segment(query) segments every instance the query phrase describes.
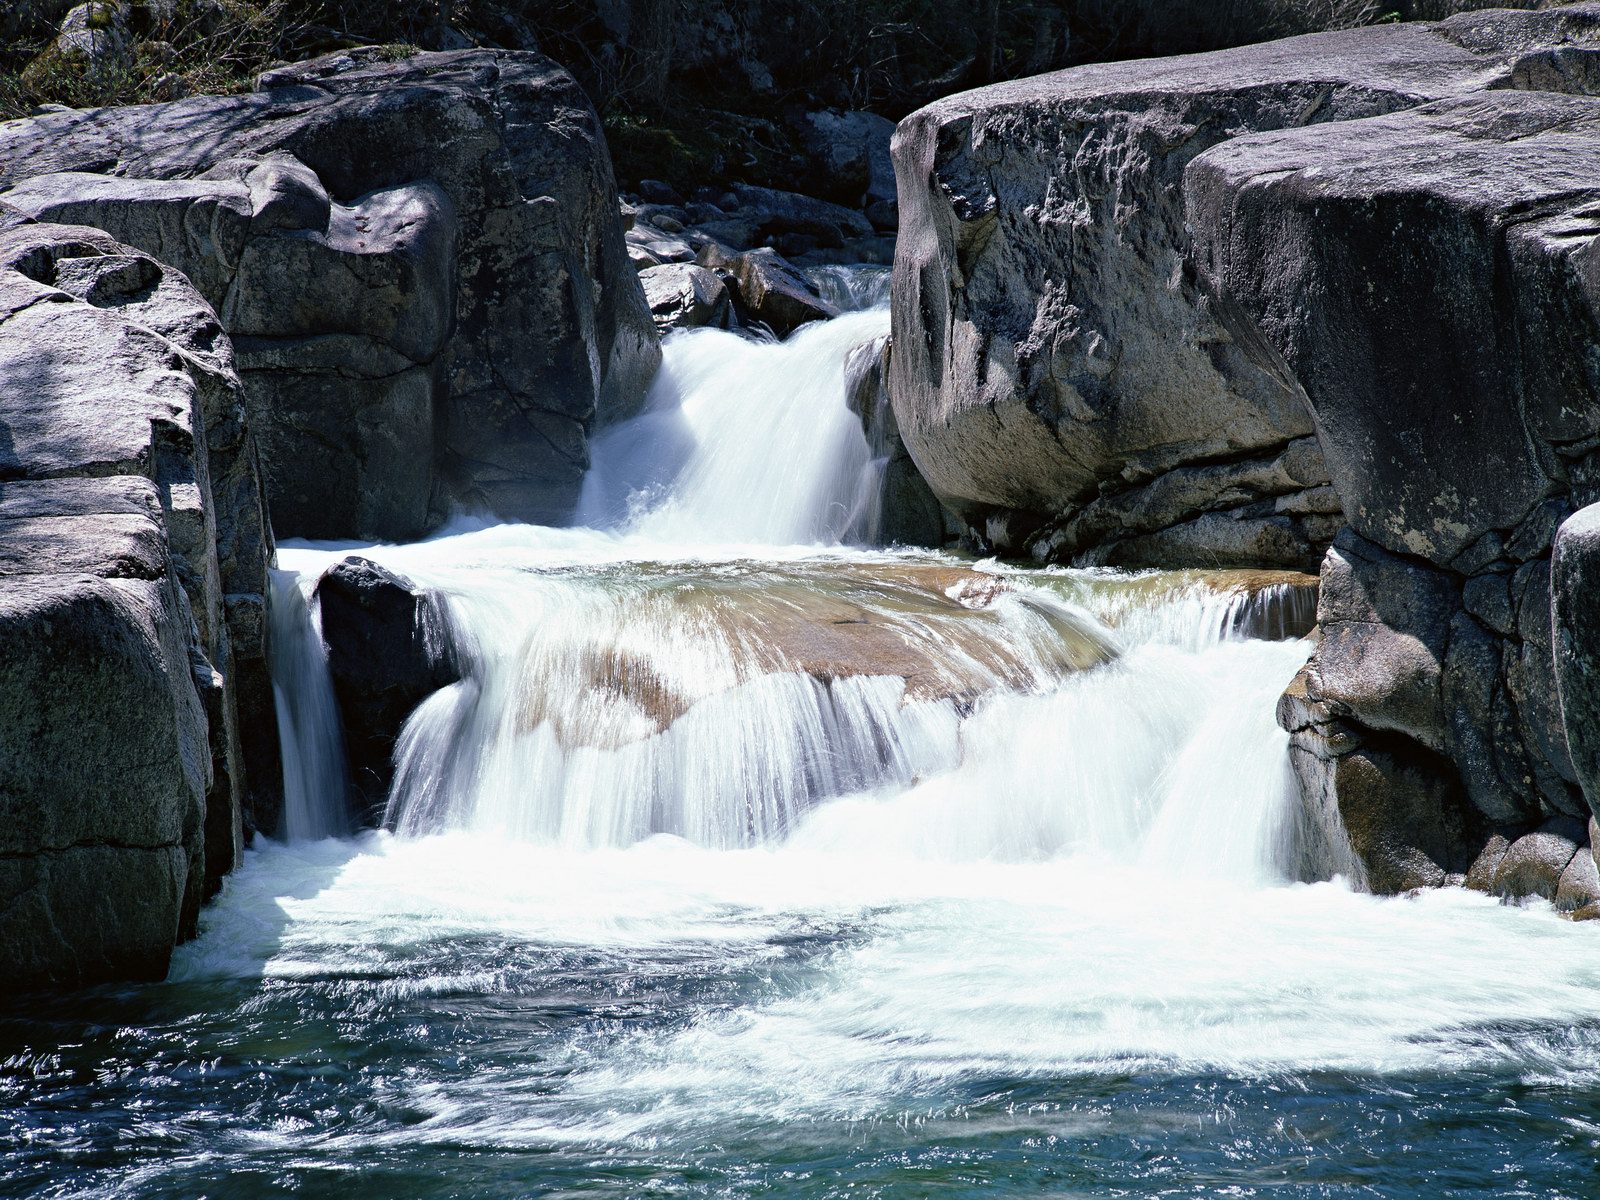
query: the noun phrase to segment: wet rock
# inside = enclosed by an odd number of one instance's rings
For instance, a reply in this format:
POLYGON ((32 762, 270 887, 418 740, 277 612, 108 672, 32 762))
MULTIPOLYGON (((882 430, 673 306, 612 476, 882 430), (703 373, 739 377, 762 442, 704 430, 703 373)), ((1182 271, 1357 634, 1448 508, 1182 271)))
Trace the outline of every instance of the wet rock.
POLYGON ((760 249, 729 256, 713 243, 702 247, 698 259, 700 265, 716 271, 732 288, 739 307, 748 320, 763 323, 780 337, 788 335, 804 323, 839 316, 839 310, 821 297, 803 273, 770 249, 760 249))
POLYGON ((426 697, 461 677, 446 606, 440 597, 420 590, 408 580, 366 559, 351 557, 329 569, 318 582, 315 594, 330 673, 341 714, 351 775, 361 816, 370 824, 380 815, 393 774, 393 749, 403 723, 426 697))
POLYGON ((1468 889, 1492 894, 1497 873, 1511 847, 1512 840, 1506 832, 1497 830, 1490 835, 1465 875, 1464 886, 1468 889))
POLYGON ((1574 912, 1600 905, 1600 873, 1588 845, 1579 848, 1559 878, 1554 901, 1559 912, 1574 912))
POLYGON ((883 462, 877 508, 860 534, 870 544, 940 547, 959 537, 958 522, 943 509, 916 467, 900 438, 887 388, 888 360, 892 349, 887 336, 855 348, 847 358, 845 368, 847 405, 860 417, 872 454, 883 462))
POLYGON ((639 274, 646 298, 658 328, 664 333, 674 328, 716 327, 729 328, 736 324, 731 297, 721 278, 714 272, 691 263, 677 263, 643 270, 639 274))
POLYGON ((1458 790, 1422 748, 1404 742, 1366 741, 1364 735, 1345 729, 1341 739, 1327 737, 1327 728, 1309 724, 1292 733, 1290 761, 1299 781, 1304 802, 1324 814, 1321 824, 1329 842, 1346 841, 1360 869, 1358 881, 1377 894, 1394 894, 1443 884, 1448 877, 1467 868, 1468 831, 1458 790))
POLYGON ((352 52, 266 73, 256 94, 46 116, 0 127, 0 183, 11 204, 57 220, 93 221, 195 278, 232 332, 257 344, 245 386, 263 442, 281 532, 324 536, 414 537, 451 504, 488 508, 509 517, 560 522, 576 502, 593 426, 635 412, 659 360, 657 336, 624 244, 611 168, 598 120, 570 76, 539 55, 465 50, 387 62, 374 52, 352 52), (320 337, 356 338, 351 359, 331 360, 320 337), (405 429, 405 447, 384 435, 393 420, 405 429))
MULTIPOLYGON (((1539 897, 1554 900, 1558 893, 1561 879, 1580 849, 1587 842, 1585 826, 1580 822, 1565 818, 1557 818, 1547 823, 1537 831, 1516 839, 1510 846, 1495 872, 1491 889, 1494 893, 1506 898, 1539 897)), ((1574 876, 1575 886, 1582 881, 1580 876, 1574 876)))

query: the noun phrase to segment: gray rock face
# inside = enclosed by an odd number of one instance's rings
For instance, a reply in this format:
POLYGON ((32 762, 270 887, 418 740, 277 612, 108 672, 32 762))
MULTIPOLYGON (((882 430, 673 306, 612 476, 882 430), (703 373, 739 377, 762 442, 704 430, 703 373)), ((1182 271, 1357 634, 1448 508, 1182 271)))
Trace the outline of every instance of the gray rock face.
MULTIPOLYGON (((1271 461, 1315 430, 1303 399, 1269 343, 1241 335, 1202 291, 1190 260, 1184 170, 1206 150, 1251 131, 1290 129, 1309 146, 1333 123, 1408 109, 1430 100, 1507 87, 1587 89, 1597 21, 1593 6, 1579 5, 1546 13, 1470 14, 1439 25, 1371 27, 1176 59, 1086 67, 939 100, 903 121, 895 138, 902 229, 896 263, 894 400, 906 444, 936 493, 996 549, 1060 560, 1116 561, 1118 543, 1148 538, 1155 532, 1109 520, 1079 520, 1091 505, 1134 513, 1149 503, 1139 494, 1173 471, 1271 461)), ((1326 493, 1236 491, 1238 479, 1223 470, 1201 506, 1216 513, 1196 535, 1122 553, 1134 561, 1197 562, 1213 536, 1263 562, 1303 563, 1332 537, 1337 519, 1326 493)))
POLYGON ((1600 400, 1580 364, 1597 348, 1590 260, 1600 216, 1600 102, 1534 93, 1493 93, 1354 124, 1235 139, 1194 162, 1187 189, 1199 268, 1216 293, 1238 303, 1304 387, 1351 526, 1392 551, 1448 565, 1488 531, 1513 531, 1565 482, 1564 452, 1600 428, 1600 400))
POLYGON ((1589 505, 1568 518, 1560 528, 1553 548, 1551 584, 1554 660, 1562 723, 1575 774, 1591 810, 1600 813, 1600 505, 1589 505))
POLYGON ((0 127, 0 184, 7 204, 49 220, 93 223, 192 276, 236 340, 253 422, 261 432, 274 516, 281 532, 314 536, 414 537, 453 504, 488 508, 509 517, 558 522, 570 515, 587 462, 588 431, 634 411, 659 361, 657 336, 623 242, 609 159, 595 114, 568 75, 539 55, 473 51, 422 55, 396 64, 343 54, 267 74, 253 95, 197 98, 165 105, 54 114, 0 127))
POLYGON ((240 387, 215 315, 185 278, 96 230, 10 221, 0 241, 0 483, 0 782, 0 990, 163 974, 173 942, 192 930, 201 900, 233 864, 242 843, 244 808, 271 805, 278 775, 262 634, 270 537, 240 387))
MULTIPOLYGON (((1580 788, 1591 756, 1583 606, 1585 524, 1574 518, 1568 556, 1552 569, 1551 546, 1563 518, 1595 495, 1600 383, 1586 365, 1600 354, 1593 266, 1600 244, 1600 101, 1536 92, 1496 91, 1360 121, 1237 138, 1198 157, 1188 169, 1186 192, 1198 274, 1241 343, 1261 343, 1312 412, 1332 483, 1353 529, 1329 555, 1324 580, 1338 580, 1342 553, 1360 543, 1366 560, 1393 563, 1372 620, 1329 627, 1308 668, 1307 695, 1336 703, 1360 730, 1395 735, 1448 786, 1458 779, 1478 816, 1514 834, 1544 821, 1589 815, 1580 788)), ((1561 866, 1537 870, 1510 856, 1494 875, 1476 871, 1484 890, 1554 897, 1561 866)), ((1481 28, 1450 22, 1461 40, 1508 36, 1506 14, 1492 14, 1481 28)), ((1578 5, 1564 19, 1594 23, 1595 11, 1578 5)))

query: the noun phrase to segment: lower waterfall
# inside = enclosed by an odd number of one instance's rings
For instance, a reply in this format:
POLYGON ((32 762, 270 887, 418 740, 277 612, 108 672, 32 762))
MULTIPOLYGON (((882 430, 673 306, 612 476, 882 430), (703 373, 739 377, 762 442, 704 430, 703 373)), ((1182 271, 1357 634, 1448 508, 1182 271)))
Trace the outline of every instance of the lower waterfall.
POLYGON ((58 1134, 14 1142, 14 1169, 68 1162, 64 1196, 657 1197, 1330 1196, 1589 1195, 1600 1137, 1600 942, 1544 905, 1510 906, 1459 888, 1388 900, 1362 893, 1347 848, 1301 811, 1274 705, 1308 655, 1315 592, 1301 580, 1250 573, 1035 569, 932 552, 856 545, 873 452, 843 397, 845 356, 888 328, 882 308, 849 313, 773 344, 712 331, 674 336, 645 412, 599 436, 579 528, 537 528, 467 518, 414 546, 285 545, 272 634, 289 803, 285 839, 258 838, 161 985, 93 992, 47 1020, 78 1021, 71 1039, 46 1021, 0 1072, 53 1080, 58 1134), (338 718, 311 585, 350 552, 375 560, 442 598, 462 677, 424 700, 402 730, 383 828, 349 834, 338 718), (81 1135, 77 1112, 111 1105, 116 1140, 81 1135))

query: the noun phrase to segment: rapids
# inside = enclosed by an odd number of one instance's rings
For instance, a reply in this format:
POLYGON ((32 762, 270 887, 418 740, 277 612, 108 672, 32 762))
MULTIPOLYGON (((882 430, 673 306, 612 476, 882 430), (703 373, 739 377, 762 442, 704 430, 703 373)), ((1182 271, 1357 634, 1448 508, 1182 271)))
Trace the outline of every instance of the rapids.
POLYGON ((290 836, 258 840, 160 986, 87 991, 45 1013, 0 1011, 0 1193, 60 1196, 1182 1196, 1595 1195, 1600 1118, 1600 941, 1541 905, 1511 908, 1460 890, 1385 901, 1363 894, 1347 847, 1300 814, 1274 703, 1308 654, 1313 595, 1301 581, 1245 573, 1064 571, 849 544, 870 528, 874 451, 843 400, 845 356, 888 329, 869 280, 831 278, 846 315, 771 344, 711 331, 673 337, 644 413, 598 437, 578 528, 548 530, 467 517, 413 546, 285 545, 272 629, 290 836), (357 551, 442 596, 464 678, 425 701, 403 731, 383 830, 351 834, 336 707, 309 594, 322 569, 357 551))

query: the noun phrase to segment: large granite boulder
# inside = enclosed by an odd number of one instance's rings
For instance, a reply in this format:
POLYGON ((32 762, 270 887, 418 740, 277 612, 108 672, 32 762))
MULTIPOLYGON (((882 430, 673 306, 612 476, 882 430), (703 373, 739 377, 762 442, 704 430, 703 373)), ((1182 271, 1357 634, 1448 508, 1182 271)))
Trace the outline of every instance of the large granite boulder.
MULTIPOLYGON (((1585 522, 1576 519, 1552 580, 1551 550, 1564 517, 1596 497, 1600 419, 1600 326, 1595 266, 1600 250, 1600 101, 1538 92, 1495 91, 1340 125, 1241 137, 1207 152, 1189 167, 1186 190, 1197 272, 1240 342, 1262 345, 1314 418, 1330 475, 1366 561, 1390 563, 1374 619, 1324 638, 1306 671, 1308 700, 1334 703, 1363 735, 1398 737, 1395 754, 1430 768, 1440 789, 1460 783, 1478 819, 1512 840, 1546 821, 1589 816, 1582 785, 1594 753, 1588 718, 1593 683, 1585 672, 1585 522)), ((1554 877, 1517 869, 1486 889, 1528 891, 1554 896, 1554 877)), ((1342 537, 1323 578, 1348 544, 1342 537)))
POLYGON ((595 425, 634 412, 660 359, 656 332, 623 243, 609 158, 594 111, 568 74, 540 55, 467 50, 387 62, 373 54, 347 53, 268 73, 254 95, 193 98, 172 104, 61 113, 0 125, 0 187, 7 203, 42 219, 93 224, 191 275, 233 337, 266 467, 274 521, 281 534, 414 538, 453 506, 487 508, 508 517, 559 523, 571 514, 587 463, 587 437, 595 425))
MULTIPOLYGON (((1317 430, 1295 383, 1262 338, 1245 336, 1206 295, 1190 260, 1185 170, 1204 151, 1250 131, 1290 130, 1308 147, 1331 125, 1495 87, 1589 89, 1600 32, 1600 7, 1583 3, 1547 12, 1467 14, 1439 24, 1370 27, 1175 59, 1090 66, 941 99, 903 121, 894 141, 902 222, 895 270, 893 395, 906 446, 937 494, 994 549, 1058 560, 1210 565, 1219 546, 1228 560, 1301 565, 1314 560, 1340 526, 1337 498, 1348 499, 1305 439, 1317 430), (1171 508, 1157 495, 1175 471, 1184 502, 1171 508)), ((1521 479, 1509 479, 1507 492, 1525 496, 1521 479)), ((1304 224, 1278 240, 1309 235, 1304 224)))
POLYGON ((0 502, 0 708, 0 989, 162 973, 173 942, 193 929, 200 903, 239 856, 246 812, 273 809, 278 775, 264 636, 266 571, 273 550, 240 386, 215 314, 183 276, 98 230, 29 222, 0 210, 0 502))

